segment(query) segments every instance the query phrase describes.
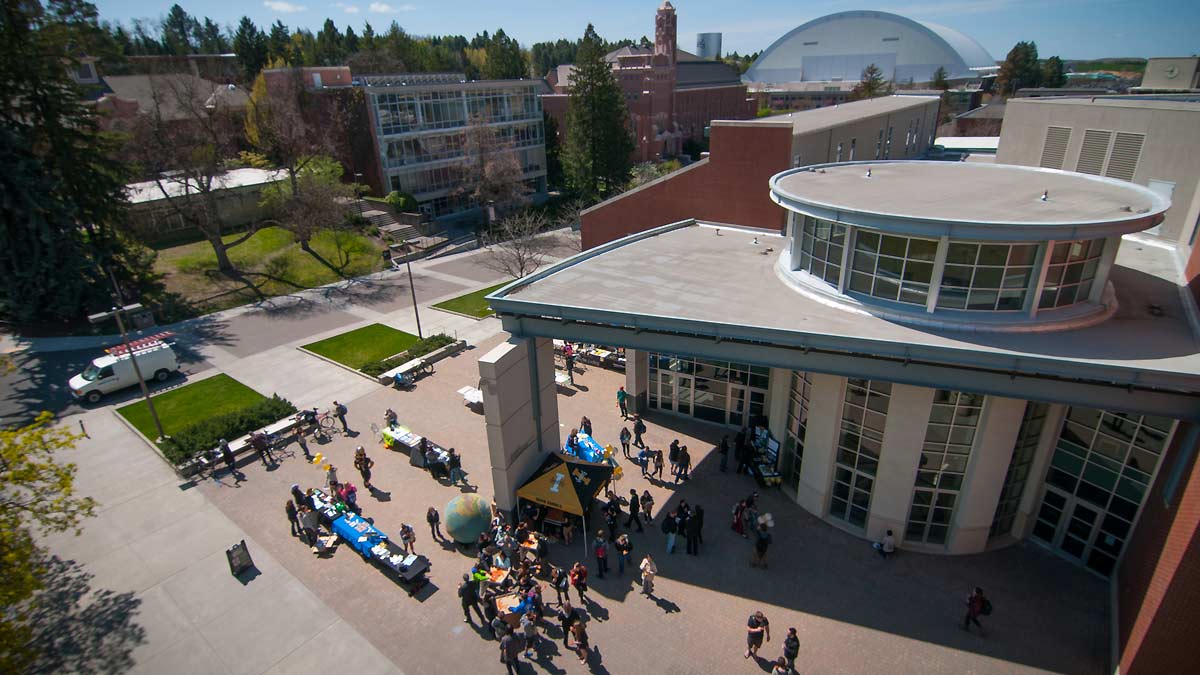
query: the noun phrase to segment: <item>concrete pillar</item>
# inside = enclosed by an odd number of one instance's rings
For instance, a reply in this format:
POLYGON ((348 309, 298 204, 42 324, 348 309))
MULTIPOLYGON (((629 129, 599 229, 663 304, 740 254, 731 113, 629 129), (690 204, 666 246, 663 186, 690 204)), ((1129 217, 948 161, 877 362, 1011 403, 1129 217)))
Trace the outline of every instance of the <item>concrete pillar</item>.
POLYGON ((807 422, 799 484, 797 488, 797 502, 807 511, 820 518, 824 518, 828 507, 828 496, 831 485, 840 426, 845 379, 838 376, 812 373, 813 385, 807 422))
POLYGON ((897 542, 903 539, 908 513, 935 389, 899 384, 893 384, 876 481, 874 487, 866 536, 873 540, 881 539, 887 529, 892 529, 897 542))
POLYGON ((644 413, 648 407, 648 389, 649 385, 647 352, 638 350, 626 349, 626 381, 625 388, 630 397, 629 413, 644 413))
POLYGON ((478 363, 496 503, 501 509, 510 510, 516 507, 516 491, 545 458, 547 453, 560 447, 560 439, 552 341, 541 338, 533 339, 512 337, 479 359, 478 363))
POLYGON ((1023 539, 1029 534, 1036 520, 1036 513, 1040 505, 1044 480, 1069 407, 1062 404, 1051 404, 1047 412, 1037 450, 1030 466, 1029 472, 1011 533, 1013 539, 1023 539))
POLYGON ((781 446, 785 440, 787 423, 787 412, 790 400, 790 392, 792 373, 790 369, 771 368, 767 398, 767 407, 768 429, 772 436, 780 442, 781 446))
POLYGON ((985 402, 966 474, 958 499, 953 532, 948 543, 947 551, 951 553, 973 553, 986 550, 990 528, 1020 427, 1026 404, 1024 400, 993 396, 988 396, 985 402))

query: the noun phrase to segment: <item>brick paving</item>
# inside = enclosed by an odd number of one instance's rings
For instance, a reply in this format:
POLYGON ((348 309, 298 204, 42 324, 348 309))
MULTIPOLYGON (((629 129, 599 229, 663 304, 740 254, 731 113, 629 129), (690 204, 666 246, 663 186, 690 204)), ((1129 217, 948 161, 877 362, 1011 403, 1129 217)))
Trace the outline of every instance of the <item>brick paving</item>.
MULTIPOLYGON (((586 668, 557 643, 544 642, 544 657, 521 672, 594 673, 750 673, 767 671, 766 665, 743 659, 745 618, 759 608, 771 619, 774 639, 760 653, 777 657, 788 625, 797 627, 801 642, 800 670, 809 673, 906 672, 1037 672, 1096 673, 1106 671, 1109 621, 1107 583, 1030 544, 974 556, 933 556, 902 552, 890 561, 880 560, 867 543, 805 513, 778 490, 761 490, 761 511, 774 514, 776 525, 767 571, 749 567, 749 544, 728 528, 732 503, 756 489, 750 477, 719 473, 713 446, 726 430, 707 423, 656 413, 647 416, 649 444, 664 448, 674 437, 690 447, 696 467, 686 485, 650 485, 659 514, 671 509, 680 497, 706 508, 705 544, 701 556, 667 555, 657 523, 633 537, 635 561, 650 550, 660 566, 655 601, 638 595, 632 574, 593 579, 590 636, 599 653, 586 668), (975 584, 985 587, 997 610, 985 619, 987 639, 958 629, 964 596, 975 584)), ((430 504, 440 509, 463 490, 438 484, 423 470, 409 466, 407 454, 384 451, 369 428, 390 406, 404 424, 442 444, 460 449, 471 484, 487 499, 492 492, 483 417, 464 405, 455 390, 478 382, 476 359, 505 338, 500 334, 444 362, 411 393, 382 388, 348 403, 350 424, 360 435, 309 447, 332 458, 342 478, 358 484, 363 513, 392 535, 403 521, 415 525, 418 549, 433 561, 432 584, 413 598, 345 546, 328 559, 318 559, 289 534, 282 508, 292 482, 308 487, 323 483, 321 472, 296 453, 269 472, 256 463, 245 465, 246 483, 206 483, 200 488, 215 505, 405 673, 504 672, 494 643, 463 622, 454 589, 473 556, 432 542, 422 515, 430 504), (363 444, 376 462, 373 483, 387 494, 368 496, 351 464, 354 445, 363 444)), ((577 387, 558 396, 564 435, 585 414, 592 418, 597 439, 615 444, 621 424, 613 392, 624 382, 623 374, 592 368, 576 376, 577 387)), ((559 565, 583 558, 578 539, 573 547, 551 546, 550 558, 559 565)), ((617 493, 647 487, 636 468, 628 467, 617 493)))

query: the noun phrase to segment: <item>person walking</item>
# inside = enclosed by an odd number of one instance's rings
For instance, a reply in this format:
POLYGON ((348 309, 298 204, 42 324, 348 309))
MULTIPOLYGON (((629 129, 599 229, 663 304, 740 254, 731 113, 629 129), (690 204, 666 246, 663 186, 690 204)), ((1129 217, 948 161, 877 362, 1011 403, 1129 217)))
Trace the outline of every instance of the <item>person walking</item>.
POLYGON ((564 648, 570 648, 569 641, 572 626, 581 619, 578 612, 575 609, 568 601, 561 606, 559 611, 558 616, 563 634, 563 644, 564 648))
POLYGON ((627 402, 628 394, 623 386, 620 386, 616 394, 616 398, 618 407, 621 413, 622 419, 628 419, 628 413, 627 402))
POLYGON ((654 586, 654 581, 657 574, 657 566, 648 552, 641 562, 639 566, 642 578, 642 593, 648 596, 653 596, 654 586))
POLYGON ((690 472, 691 460, 690 455, 686 446, 681 446, 677 460, 676 484, 681 480, 687 481, 690 477, 690 472))
POLYGON ((243 476, 236 466, 236 458, 225 438, 220 439, 218 448, 221 459, 226 466, 230 475, 234 476, 236 483, 240 483, 243 478, 243 476))
POLYGON ((292 498, 298 508, 301 506, 309 504, 309 500, 298 484, 292 484, 291 489, 292 498))
POLYGON ((629 538, 628 534, 621 534, 617 539, 614 546, 617 552, 618 570, 618 576, 622 576, 627 562, 632 568, 631 554, 633 546, 629 538))
POLYGON ((643 478, 650 478, 650 467, 654 452, 646 447, 642 447, 637 455, 636 460, 640 467, 641 474, 643 478))
POLYGON ((602 580, 608 569, 608 543, 603 530, 599 530, 595 538, 592 543, 593 552, 597 562, 598 571, 597 575, 602 580))
POLYGON ((519 668, 519 659, 521 651, 521 640, 510 632, 507 632, 499 641, 500 661, 506 665, 508 675, 518 675, 520 671, 519 668))
POLYGON ((586 664, 588 657, 590 648, 588 635, 586 629, 586 624, 581 621, 576 621, 572 626, 571 630, 575 643, 575 650, 579 658, 580 664, 586 664))
POLYGON ((427 522, 429 525, 431 532, 431 537, 434 541, 445 540, 445 538, 440 529, 440 515, 434 506, 430 506, 427 511, 427 522))
POLYGON ((296 426, 295 438, 302 451, 304 456, 308 461, 312 462, 312 456, 309 450, 304 429, 296 426))
POLYGON ((687 520, 685 525, 686 547, 686 553, 689 555, 698 555, 700 540, 700 532, 702 525, 702 510, 697 506, 695 510, 687 520))
POLYGON ((531 660, 534 659, 539 637, 538 627, 539 617, 537 611, 529 608, 522 616, 520 620, 520 626, 523 632, 525 647, 524 657, 531 660))
POLYGON ((570 580, 571 584, 576 590, 580 598, 581 604, 586 604, 586 599, 588 571, 585 565, 580 562, 576 562, 573 566, 570 572, 570 580))
POLYGON ((574 371, 575 357, 573 352, 571 352, 566 354, 565 359, 565 365, 568 376, 569 382, 573 387, 575 385, 574 378, 574 371))
POLYGON ((264 467, 269 467, 276 462, 270 451, 269 444, 265 435, 257 431, 251 433, 250 438, 251 445, 258 454, 260 459, 263 463, 264 467))
POLYGON ((350 425, 346 424, 346 413, 350 412, 345 406, 335 400, 333 403, 333 416, 339 419, 337 420, 342 423, 342 433, 350 433, 350 425))
POLYGON ((648 490, 644 490, 641 499, 641 505, 647 523, 653 523, 653 511, 654 499, 648 490))
POLYGON ((751 566, 767 569, 767 564, 765 558, 768 549, 772 541, 772 537, 768 531, 768 527, 766 523, 761 523, 756 530, 754 548, 754 553, 752 557, 751 566))
POLYGON ((458 593, 464 614, 464 622, 471 623, 470 609, 473 608, 484 626, 488 625, 483 613, 479 606, 478 583, 473 581, 469 574, 463 574, 462 581, 458 588, 458 593))
POLYGON ((799 642, 797 632, 795 627, 790 627, 785 638, 782 656, 787 668, 786 672, 790 675, 795 673, 795 661, 798 656, 799 648, 799 642))
POLYGON ((631 443, 632 435, 628 428, 628 427, 623 426, 619 434, 619 438, 625 458, 632 460, 631 453, 631 443))
POLYGON ((291 536, 297 536, 303 533, 298 518, 298 512, 295 504, 292 499, 287 499, 285 506, 285 510, 291 529, 291 536))
POLYGON ((753 655, 757 660, 757 653, 763 644, 764 638, 768 643, 770 640, 770 633, 769 622, 761 611, 757 611, 750 615, 747 624, 747 649, 744 654, 744 658, 748 659, 753 655))
POLYGON ((676 511, 672 510, 664 520, 661 527, 662 531, 666 536, 666 549, 669 555, 673 553, 677 531, 676 519, 677 515, 676 511))
POLYGON ((632 523, 636 523, 639 534, 644 531, 640 516, 640 500, 638 495, 636 489, 630 489, 629 506, 629 517, 624 524, 627 529, 632 523))
POLYGON ((633 445, 640 448, 645 448, 646 446, 642 438, 643 434, 648 430, 640 415, 636 414, 634 416, 634 424, 633 428, 634 438, 633 445))
POLYGON ((981 636, 986 637, 986 633, 978 618, 979 616, 991 614, 991 603, 984 595, 982 588, 977 586, 971 595, 969 595, 966 601, 967 610, 962 625, 963 630, 970 632, 970 624, 974 623, 978 627, 981 636))
POLYGON ((651 476, 653 478, 657 478, 661 483, 664 467, 664 463, 663 452, 660 450, 656 450, 654 456, 654 469, 651 476))
POLYGON ((460 480, 466 486, 466 481, 465 474, 461 467, 461 456, 457 454, 454 448, 449 448, 448 453, 447 465, 449 472, 449 478, 451 486, 457 485, 460 480))
POLYGON ((726 472, 728 467, 729 447, 729 439, 727 434, 723 436, 718 449, 720 457, 720 463, 719 468, 721 472, 726 472))
POLYGON ((680 450, 679 440, 675 439, 670 443, 668 454, 668 458, 673 476, 677 476, 678 470, 679 448, 680 450))
POLYGON ((372 473, 371 470, 375 462, 366 455, 364 447, 360 445, 356 449, 356 453, 354 459, 354 467, 358 470, 365 486, 369 491, 374 489, 370 481, 372 473))
POLYGON ((554 570, 551 583, 556 593, 558 605, 561 607, 565 604, 569 606, 569 594, 570 584, 568 572, 560 567, 555 567, 554 570), (566 599, 564 603, 564 595, 566 599))

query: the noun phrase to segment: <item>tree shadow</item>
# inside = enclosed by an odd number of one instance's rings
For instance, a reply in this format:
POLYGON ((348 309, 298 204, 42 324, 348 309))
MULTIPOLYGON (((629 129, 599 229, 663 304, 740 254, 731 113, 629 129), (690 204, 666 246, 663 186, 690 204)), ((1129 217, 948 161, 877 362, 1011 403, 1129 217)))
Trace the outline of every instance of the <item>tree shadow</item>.
POLYGON ((92 574, 85 572, 79 564, 53 556, 45 562, 47 586, 39 593, 31 611, 29 625, 32 631, 31 645, 37 655, 27 673, 56 673, 71 672, 87 674, 122 673, 133 667, 132 651, 146 641, 146 630, 134 621, 142 601, 131 592, 120 593, 91 587, 92 574))

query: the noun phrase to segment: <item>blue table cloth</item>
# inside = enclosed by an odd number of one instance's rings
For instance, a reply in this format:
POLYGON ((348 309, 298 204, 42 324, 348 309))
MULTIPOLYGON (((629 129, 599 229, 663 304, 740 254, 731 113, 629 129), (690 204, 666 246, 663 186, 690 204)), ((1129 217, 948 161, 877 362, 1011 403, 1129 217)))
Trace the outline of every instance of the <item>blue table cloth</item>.
POLYGON ((586 461, 594 463, 605 463, 604 447, 587 434, 581 432, 577 434, 578 446, 572 447, 566 444, 563 449, 564 454, 575 456, 586 461))
POLYGON ((371 549, 379 543, 387 539, 387 535, 377 529, 368 522, 357 515, 352 513, 348 513, 331 522, 331 530, 363 556, 368 557, 371 549))

